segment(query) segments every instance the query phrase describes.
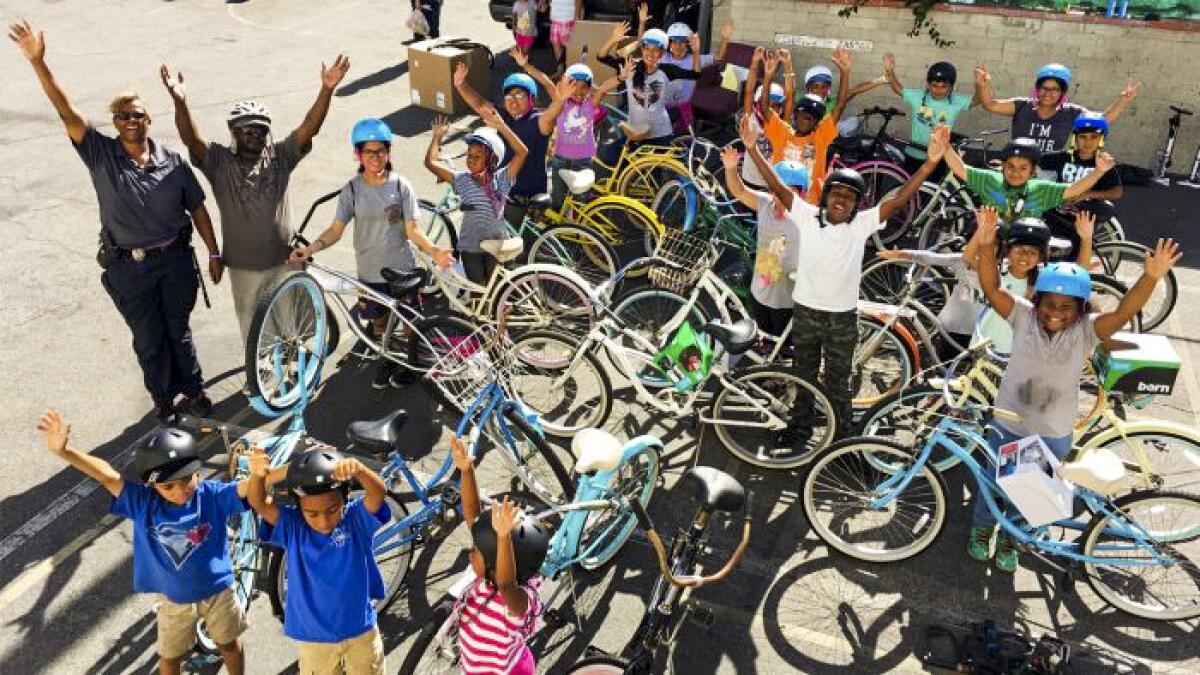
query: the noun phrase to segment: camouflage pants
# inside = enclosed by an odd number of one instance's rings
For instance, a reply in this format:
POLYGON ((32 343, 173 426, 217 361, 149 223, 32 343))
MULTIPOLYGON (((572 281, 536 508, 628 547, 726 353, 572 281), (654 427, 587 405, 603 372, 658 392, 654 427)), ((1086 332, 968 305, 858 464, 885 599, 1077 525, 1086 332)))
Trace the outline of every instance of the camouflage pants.
MULTIPOLYGON (((812 309, 798 304, 793 309, 792 343, 794 348, 795 369, 798 376, 815 385, 820 385, 832 404, 837 422, 837 437, 848 437, 852 432, 851 381, 854 357, 858 339, 857 311, 831 312, 812 309), (819 381, 817 376, 824 360, 823 376, 819 381)), ((794 417, 798 422, 812 424, 812 400, 800 400, 794 417)))

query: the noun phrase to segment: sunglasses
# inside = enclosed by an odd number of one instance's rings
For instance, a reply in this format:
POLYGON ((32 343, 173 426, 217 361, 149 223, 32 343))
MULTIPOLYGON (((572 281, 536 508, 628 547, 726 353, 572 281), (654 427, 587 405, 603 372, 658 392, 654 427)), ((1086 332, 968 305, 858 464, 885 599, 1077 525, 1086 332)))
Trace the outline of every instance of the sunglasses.
POLYGON ((268 129, 260 125, 255 125, 251 124, 235 128, 236 133, 243 135, 249 135, 266 136, 268 129))
POLYGON ((149 115, 147 113, 139 111, 135 111, 131 112, 119 112, 113 114, 113 119, 121 121, 130 121, 134 120, 139 121, 146 119, 149 115))

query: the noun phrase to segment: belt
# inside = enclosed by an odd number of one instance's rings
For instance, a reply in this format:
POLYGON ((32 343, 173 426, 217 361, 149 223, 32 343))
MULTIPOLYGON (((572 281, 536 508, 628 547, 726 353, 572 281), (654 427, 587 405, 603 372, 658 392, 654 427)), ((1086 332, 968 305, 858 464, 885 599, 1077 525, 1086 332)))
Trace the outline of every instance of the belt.
POLYGON ((120 257, 129 258, 137 262, 141 262, 146 259, 158 257, 167 251, 185 247, 186 240, 181 237, 177 237, 165 243, 150 247, 140 247, 129 249, 117 248, 120 257))

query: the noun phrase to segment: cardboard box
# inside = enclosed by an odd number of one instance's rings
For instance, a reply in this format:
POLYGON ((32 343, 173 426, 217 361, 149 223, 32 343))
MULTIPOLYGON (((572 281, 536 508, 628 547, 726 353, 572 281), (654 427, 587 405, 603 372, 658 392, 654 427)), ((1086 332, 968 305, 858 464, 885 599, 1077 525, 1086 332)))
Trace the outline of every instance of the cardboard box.
POLYGON ((612 22, 585 20, 576 21, 567 47, 566 58, 567 65, 578 62, 584 46, 588 47, 588 58, 586 63, 593 71, 595 84, 599 85, 617 74, 615 70, 597 61, 595 56, 610 36, 616 23, 612 22))
POLYGON ((1057 472, 1059 461, 1039 436, 1030 436, 1002 445, 998 450, 996 481, 1031 526, 1039 526, 1069 518, 1073 515, 1074 488, 1069 482, 1061 478, 1057 472))
POLYGON ((1093 357, 1093 364, 1103 389, 1131 395, 1160 394, 1171 394, 1182 361, 1165 335, 1118 332, 1109 341, 1115 347, 1111 350, 1103 344, 1098 346, 1093 357))
POLYGON ((408 56, 410 87, 410 98, 413 105, 451 115, 458 115, 470 112, 470 108, 453 87, 453 73, 459 62, 466 62, 469 67, 468 84, 477 92, 486 98, 490 96, 490 73, 485 52, 481 50, 465 51, 457 47, 445 46, 446 41, 457 39, 450 37, 442 37, 414 43, 408 47, 408 56))

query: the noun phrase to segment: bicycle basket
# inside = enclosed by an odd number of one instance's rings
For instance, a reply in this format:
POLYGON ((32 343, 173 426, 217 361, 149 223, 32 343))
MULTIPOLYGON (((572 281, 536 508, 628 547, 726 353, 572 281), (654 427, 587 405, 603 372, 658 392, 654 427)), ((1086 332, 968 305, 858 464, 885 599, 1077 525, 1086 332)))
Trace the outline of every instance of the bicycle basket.
MULTIPOLYGON (((492 381, 500 382, 501 386, 509 389, 506 385, 511 382, 517 363, 511 344, 503 334, 491 326, 483 326, 469 335, 455 338, 453 344, 433 344, 429 346, 441 355, 425 375, 426 380, 436 386, 446 400, 464 411, 492 381)), ((446 340, 453 338, 440 338, 446 340)))
POLYGON ((654 358, 653 365, 679 392, 686 392, 704 380, 712 368, 713 350, 709 343, 698 334, 688 321, 684 321, 654 358))
POLYGON ((682 266, 683 270, 676 270, 663 267, 652 267, 647 274, 654 285, 685 295, 715 262, 718 256, 715 246, 706 239, 680 230, 668 228, 663 232, 653 257, 682 266))

